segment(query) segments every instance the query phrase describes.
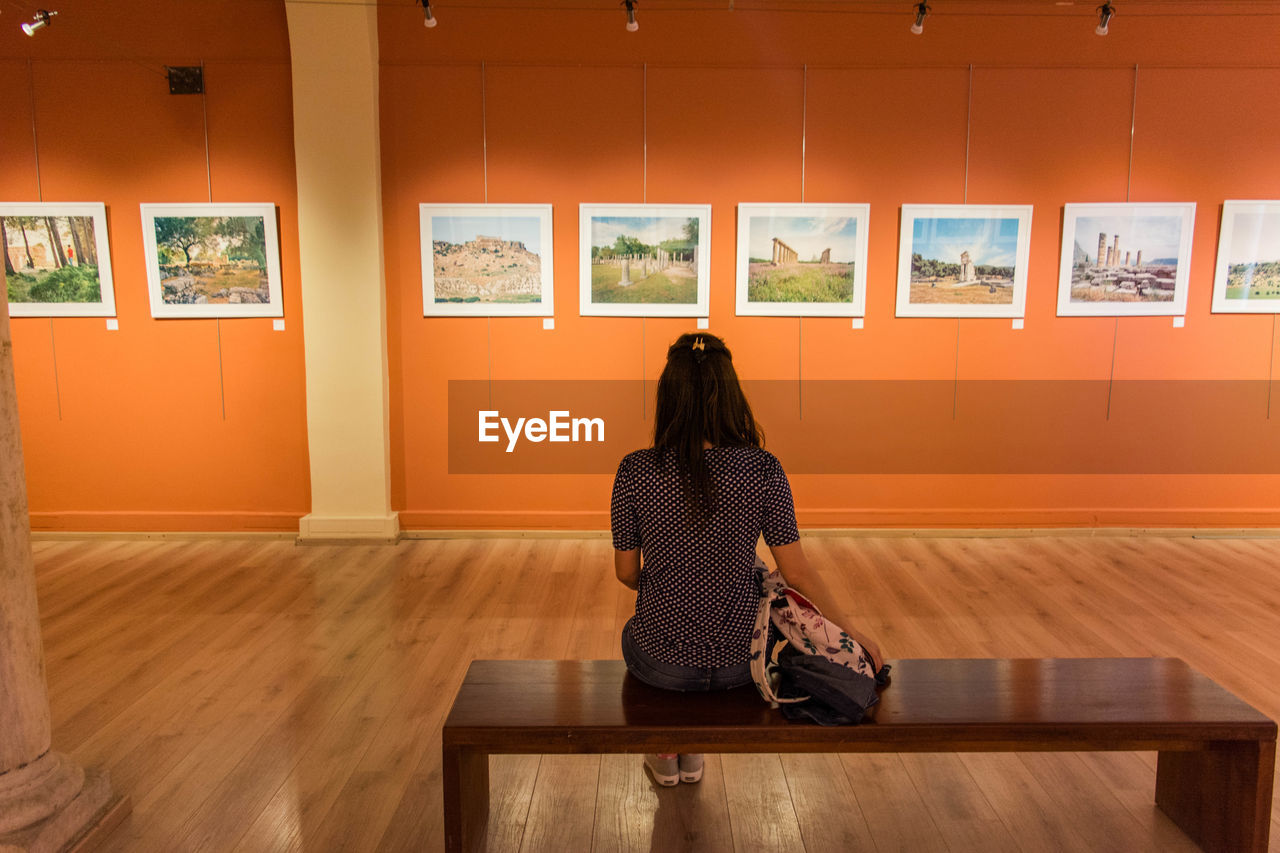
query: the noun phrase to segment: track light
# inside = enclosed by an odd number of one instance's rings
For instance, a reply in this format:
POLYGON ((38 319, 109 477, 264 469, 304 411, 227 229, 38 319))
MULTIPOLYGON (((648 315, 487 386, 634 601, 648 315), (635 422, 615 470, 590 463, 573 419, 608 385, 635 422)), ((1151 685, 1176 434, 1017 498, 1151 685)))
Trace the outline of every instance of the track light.
POLYGON ((40 29, 49 26, 51 16, 59 14, 55 11, 42 10, 38 10, 31 22, 24 22, 21 26, 22 31, 29 36, 34 36, 35 32, 40 29))
POLYGON ((636 32, 639 28, 635 15, 635 8, 637 0, 622 0, 626 10, 627 21, 625 29, 629 32, 636 32))
POLYGON ((932 8, 922 1, 915 6, 916 15, 915 20, 910 29, 911 33, 918 35, 923 33, 924 20, 932 8))
POLYGON ((424 10, 424 27, 431 28, 437 26, 437 21, 433 14, 431 7, 430 0, 420 0, 422 6, 424 10))
POLYGON ((1105 2, 1100 6, 1096 8, 1099 14, 1099 24, 1095 30, 1095 33, 1100 36, 1107 36, 1109 29, 1109 22, 1115 11, 1113 5, 1109 2, 1105 2))

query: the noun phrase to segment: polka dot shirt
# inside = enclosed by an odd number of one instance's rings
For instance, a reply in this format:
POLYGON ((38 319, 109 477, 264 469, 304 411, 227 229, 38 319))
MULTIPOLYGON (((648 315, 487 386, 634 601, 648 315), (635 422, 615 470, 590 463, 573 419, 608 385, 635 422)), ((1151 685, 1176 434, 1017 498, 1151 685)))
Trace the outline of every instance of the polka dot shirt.
POLYGON ((641 651, 663 662, 694 667, 726 667, 746 662, 760 595, 754 567, 756 541, 762 533, 768 546, 786 545, 799 539, 791 490, 785 473, 775 456, 756 447, 718 447, 705 450, 709 473, 716 487, 716 504, 707 525, 700 529, 689 521, 677 465, 660 466, 653 448, 632 452, 621 461, 613 486, 611 509, 613 548, 623 551, 641 548, 642 561, 632 633, 641 651))

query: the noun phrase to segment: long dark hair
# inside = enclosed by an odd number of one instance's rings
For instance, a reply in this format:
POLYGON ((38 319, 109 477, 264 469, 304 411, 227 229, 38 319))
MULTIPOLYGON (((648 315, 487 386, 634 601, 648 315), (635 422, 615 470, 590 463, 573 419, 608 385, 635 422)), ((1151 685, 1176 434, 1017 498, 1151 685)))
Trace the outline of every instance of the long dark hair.
POLYGON ((715 491, 703 452, 705 446, 763 446, 763 432, 756 422, 733 366, 731 353, 720 338, 704 332, 684 334, 670 346, 665 367, 658 383, 655 408, 654 445, 662 465, 675 465, 679 472, 686 503, 695 522, 704 523, 714 509, 715 491))

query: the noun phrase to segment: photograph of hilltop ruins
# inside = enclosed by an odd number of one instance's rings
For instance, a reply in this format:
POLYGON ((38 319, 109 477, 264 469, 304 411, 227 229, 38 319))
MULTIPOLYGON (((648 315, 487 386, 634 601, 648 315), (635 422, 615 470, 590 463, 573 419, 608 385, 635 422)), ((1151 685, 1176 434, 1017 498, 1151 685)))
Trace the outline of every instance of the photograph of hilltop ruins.
POLYGON ((96 303, 102 301, 94 218, 90 216, 5 216, 0 217, 0 244, 5 250, 4 263, 9 303, 96 303))
POLYGON ((747 298, 748 302, 849 303, 854 298, 855 262, 858 248, 857 219, 852 217, 774 216, 751 216, 748 220, 748 265, 747 298))
POLYGON ((909 303, 915 305, 942 304, 1014 305, 1014 287, 1020 223, 1017 218, 920 218, 913 220, 912 230, 910 285, 909 303))
POLYGON ((433 277, 433 301, 437 303, 540 303, 542 299, 542 222, 538 216, 493 215, 465 216, 433 215, 430 219, 433 277))
POLYGON ((155 216, 154 235, 162 302, 173 305, 236 304, 267 304, 271 302, 266 253, 265 219, 260 216, 155 216))
POLYGON ((697 216, 621 216, 601 215, 591 217, 590 233, 591 259, 591 301, 597 303, 695 304, 698 300, 698 277, 700 222, 697 216))
POLYGON ((1227 249, 1227 275, 1226 298, 1230 300, 1280 300, 1280 211, 1268 212, 1236 212, 1232 223, 1231 244, 1227 249))
POLYGON ((1182 225, 1180 215, 1123 215, 1083 216, 1076 219, 1075 234, 1072 249, 1071 302, 1172 302, 1175 296, 1182 225))

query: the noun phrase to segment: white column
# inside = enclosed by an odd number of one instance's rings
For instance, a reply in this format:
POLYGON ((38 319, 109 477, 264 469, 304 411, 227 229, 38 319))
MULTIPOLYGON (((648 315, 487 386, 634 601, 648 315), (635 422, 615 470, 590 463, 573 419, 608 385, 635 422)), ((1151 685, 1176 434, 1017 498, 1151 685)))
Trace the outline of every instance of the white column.
POLYGON ((379 138, 377 6, 360 0, 331 0, 327 3, 286 3, 292 62, 294 129, 298 197, 312 512, 300 521, 300 539, 395 540, 399 534, 398 518, 390 503, 389 411, 379 138))
MULTIPOLYGON (((86 773, 68 757, 51 749, 51 727, 32 557, 24 471, 13 368, 7 293, 3 267, 0 265, 0 851, 57 850, 96 826, 111 806, 129 807, 114 797, 105 773, 86 773)), ((122 817, 123 812, 117 807, 111 813, 122 817)))

